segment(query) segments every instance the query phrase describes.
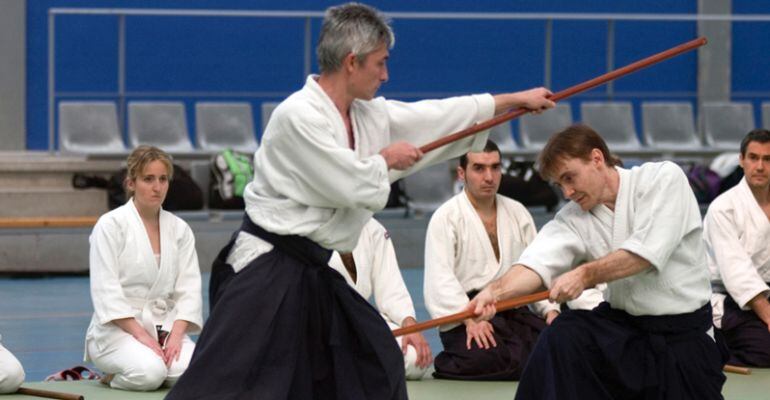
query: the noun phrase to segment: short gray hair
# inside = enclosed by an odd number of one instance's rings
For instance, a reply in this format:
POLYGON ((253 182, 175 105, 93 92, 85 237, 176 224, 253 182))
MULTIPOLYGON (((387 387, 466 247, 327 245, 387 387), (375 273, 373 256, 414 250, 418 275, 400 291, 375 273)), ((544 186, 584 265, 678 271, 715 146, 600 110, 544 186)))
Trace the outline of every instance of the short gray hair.
POLYGON ((320 70, 322 72, 333 72, 341 68, 342 60, 350 53, 354 54, 360 63, 370 53, 385 43, 388 48, 392 48, 395 42, 394 35, 387 19, 377 10, 369 6, 358 3, 349 3, 337 6, 329 7, 326 11, 316 51, 320 70))

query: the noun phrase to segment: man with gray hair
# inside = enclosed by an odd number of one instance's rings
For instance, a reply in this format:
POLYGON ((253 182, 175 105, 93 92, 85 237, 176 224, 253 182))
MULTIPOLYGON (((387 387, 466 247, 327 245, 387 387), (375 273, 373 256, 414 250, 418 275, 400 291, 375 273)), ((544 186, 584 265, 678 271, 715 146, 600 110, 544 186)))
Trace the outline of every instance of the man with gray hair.
POLYGON ((487 133, 460 140, 424 156, 417 147, 517 106, 537 111, 554 106, 545 88, 493 96, 488 94, 406 103, 374 97, 381 84, 388 79, 387 59, 395 38, 384 16, 366 5, 352 3, 327 9, 317 49, 321 75, 309 75, 304 86, 275 108, 254 158, 254 180, 245 188, 246 213, 242 227, 214 261, 210 288, 211 314, 199 340, 189 368, 169 394, 168 399, 343 399, 406 399, 403 356, 383 318, 369 303, 348 286, 343 276, 327 265, 333 251, 352 252, 365 223, 386 204, 391 182, 425 167, 484 146, 487 133))

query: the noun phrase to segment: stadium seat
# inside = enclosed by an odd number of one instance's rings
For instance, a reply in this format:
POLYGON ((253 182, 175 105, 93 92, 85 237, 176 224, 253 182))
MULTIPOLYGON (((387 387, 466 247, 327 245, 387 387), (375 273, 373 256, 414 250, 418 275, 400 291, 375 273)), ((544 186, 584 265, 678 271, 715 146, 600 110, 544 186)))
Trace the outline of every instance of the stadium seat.
POLYGON ((198 147, 205 151, 215 152, 227 149, 231 149, 243 152, 252 153, 256 151, 258 146, 255 135, 252 109, 250 103, 245 102, 231 103, 207 102, 199 102, 195 104, 196 136, 198 147))
POLYGON ((762 128, 770 130, 770 102, 763 102, 761 107, 762 113, 762 128))
POLYGON ((450 162, 442 162, 426 168, 404 178, 404 191, 408 199, 408 207, 413 210, 419 213, 429 213, 434 211, 442 204, 454 195, 454 175, 452 171, 450 162))
POLYGON ((740 143, 743 138, 747 133, 755 128, 753 109, 753 105, 748 102, 708 102, 703 104, 702 109, 703 114, 701 119, 703 130, 707 144, 713 148, 728 151, 735 151, 739 149, 740 143))
POLYGON ((128 108, 129 121, 128 126, 130 143, 132 147, 144 144, 152 145, 171 153, 178 153, 193 152, 194 150, 189 137, 184 104, 180 102, 135 101, 129 103, 128 108))
POLYGON ((59 138, 59 148, 62 153, 83 154, 110 154, 114 153, 123 154, 126 150, 118 127, 116 107, 115 103, 110 101, 61 101, 58 106, 59 110, 58 128, 59 138))
POLYGON ((261 108, 261 124, 262 134, 264 134, 265 129, 271 115, 274 109, 278 106, 279 102, 263 102, 261 108))
POLYGON ((634 121, 632 105, 628 102, 583 102, 581 105, 581 111, 582 121, 599 133, 606 142, 611 151, 625 150, 629 150, 633 151, 640 150, 642 146, 638 138, 634 121))
POLYGON ((549 137, 573 124, 572 110, 569 103, 557 103, 554 108, 539 114, 533 114, 529 113, 524 115, 520 118, 520 138, 524 148, 534 150, 539 150, 543 148, 549 137))
POLYGON ((643 136, 646 143, 649 147, 661 151, 691 150, 703 147, 695 129, 692 104, 688 102, 643 102, 642 107, 642 114, 643 136))
POLYGON ((509 153, 513 153, 519 150, 519 147, 513 139, 510 120, 490 129, 489 139, 496 143, 503 154, 509 153))

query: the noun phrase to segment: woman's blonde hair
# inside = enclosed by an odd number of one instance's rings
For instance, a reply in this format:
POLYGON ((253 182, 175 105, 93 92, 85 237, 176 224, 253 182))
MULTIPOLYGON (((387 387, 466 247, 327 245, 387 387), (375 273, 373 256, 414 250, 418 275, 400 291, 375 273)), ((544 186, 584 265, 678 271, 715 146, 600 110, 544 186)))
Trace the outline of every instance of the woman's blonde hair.
POLYGON ((166 168, 168 175, 168 179, 171 180, 173 176, 173 165, 171 156, 164 151, 156 147, 147 145, 140 145, 134 149, 127 159, 127 170, 126 177, 123 183, 124 189, 128 197, 133 196, 133 190, 129 189, 128 182, 131 181, 135 182, 141 175, 147 165, 154 161, 161 161, 166 168))

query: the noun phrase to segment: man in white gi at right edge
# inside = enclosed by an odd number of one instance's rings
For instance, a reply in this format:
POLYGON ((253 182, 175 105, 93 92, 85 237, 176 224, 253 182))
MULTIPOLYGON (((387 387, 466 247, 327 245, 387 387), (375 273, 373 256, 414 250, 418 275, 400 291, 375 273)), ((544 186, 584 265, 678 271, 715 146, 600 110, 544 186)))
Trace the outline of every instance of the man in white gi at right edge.
POLYGON ((652 162, 630 169, 618 168, 603 139, 588 126, 574 125, 551 137, 539 157, 539 169, 542 176, 558 186, 570 200, 540 232, 510 271, 483 289, 467 306, 486 320, 495 315, 495 301, 536 292, 544 287, 550 288, 550 299, 559 303, 577 298, 585 289, 607 282, 604 302, 591 311, 567 310, 541 333, 522 375, 515 399, 722 399, 721 390, 725 379, 722 369, 727 357, 726 349, 715 341, 710 300, 711 291, 703 241, 700 211, 682 168, 671 162, 652 162))
POLYGON ((723 336, 730 353, 729 364, 770 368, 770 303, 767 299, 770 294, 770 250, 770 130, 757 129, 748 133, 741 143, 739 160, 745 176, 738 184, 715 199, 710 205, 704 220, 704 238, 706 245, 708 263, 712 276, 714 319, 714 325, 723 336))

